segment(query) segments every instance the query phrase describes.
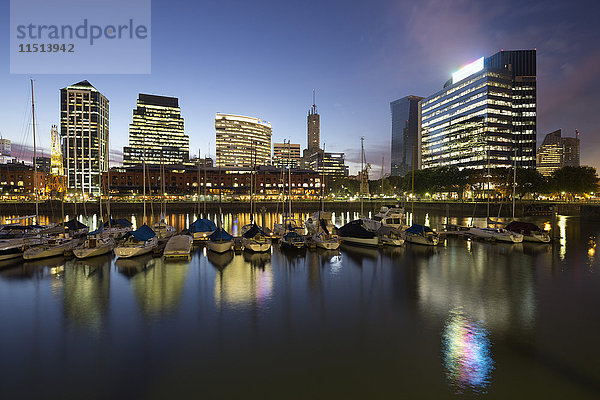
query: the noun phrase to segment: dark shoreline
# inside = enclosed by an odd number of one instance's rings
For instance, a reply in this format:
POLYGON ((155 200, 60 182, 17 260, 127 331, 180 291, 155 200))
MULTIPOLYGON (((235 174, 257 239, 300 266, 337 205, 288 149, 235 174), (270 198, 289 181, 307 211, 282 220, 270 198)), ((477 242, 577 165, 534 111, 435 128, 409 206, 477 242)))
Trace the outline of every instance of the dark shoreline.
MULTIPOLYGON (((557 214, 575 216, 600 217, 600 204, 565 203, 517 202, 515 211, 516 217, 543 215, 552 215, 552 210, 556 208, 557 214)), ((463 216, 485 217, 487 213, 487 202, 414 202, 414 209, 415 213, 431 212, 453 216, 463 216)), ((0 215, 28 215, 35 214, 35 203, 0 203, 0 215)), ((327 201, 324 206, 325 210, 336 212, 359 212, 361 207, 360 201, 327 201)), ((112 214, 119 215, 129 213, 143 213, 143 202, 112 202, 110 206, 112 214)), ((172 202, 167 204, 167 213, 195 213, 198 209, 198 204, 193 202, 172 202)), ((490 203, 490 216, 508 217, 512 216, 512 207, 510 203, 490 203)), ((229 213, 250 212, 250 202, 222 202, 223 212, 229 213)), ((39 204, 40 215, 57 215, 61 213, 61 201, 47 201, 39 204)), ((321 204, 317 201, 297 201, 292 203, 294 212, 313 212, 319 210, 321 204)), ((256 202, 255 211, 276 212, 281 212, 283 207, 281 202, 256 202)), ((363 202, 364 212, 376 212, 384 205, 390 205, 395 203, 389 200, 372 200, 363 202)), ((84 208, 82 204, 65 203, 65 214, 84 213, 84 208)), ((219 202, 207 202, 205 206, 200 202, 200 212, 206 207, 206 211, 211 213, 218 212, 219 202)), ((97 213, 99 208, 98 202, 89 202, 85 204, 85 212, 89 214, 97 213)), ((408 211, 412 208, 411 203, 399 202, 408 211)), ((160 209, 160 205, 156 203, 152 205, 156 211, 160 209)), ((147 203, 147 212, 151 206, 147 203)))

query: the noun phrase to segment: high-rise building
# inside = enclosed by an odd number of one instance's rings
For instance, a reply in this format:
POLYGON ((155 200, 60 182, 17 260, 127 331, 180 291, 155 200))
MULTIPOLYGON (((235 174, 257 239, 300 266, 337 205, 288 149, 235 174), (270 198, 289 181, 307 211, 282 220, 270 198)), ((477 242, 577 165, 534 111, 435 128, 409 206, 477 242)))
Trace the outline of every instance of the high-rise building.
POLYGON ((8 161, 11 157, 11 140, 7 139, 0 138, 0 163, 4 164, 8 162, 8 161))
POLYGON ((273 165, 279 168, 287 167, 290 168, 299 168, 300 162, 301 157, 300 144, 284 143, 273 143, 273 165))
POLYGON ((109 100, 103 95, 86 80, 78 83, 61 89, 61 127, 60 131, 64 168, 67 180, 67 188, 79 192, 98 194, 100 190, 100 174, 108 170, 109 144, 109 100))
POLYGON ((543 176, 551 176, 557 170, 563 167, 567 166, 580 167, 579 153, 580 149, 580 142, 578 132, 575 138, 566 137, 562 137, 562 131, 559 129, 546 135, 542 144, 537 152, 537 169, 543 176))
POLYGON ((309 110, 307 118, 307 149, 310 155, 311 154, 320 149, 320 116, 317 111, 314 90, 313 92, 313 104, 309 110))
POLYGON ((311 154, 303 167, 329 176, 336 177, 347 177, 349 174, 349 167, 345 163, 345 153, 336 153, 326 152, 323 150, 319 150, 311 154))
POLYGON ((416 167, 418 165, 419 141, 418 142, 419 122, 419 101, 424 98, 412 95, 394 101, 390 103, 390 107, 392 122, 391 153, 391 172, 392 176, 403 176, 410 172, 413 168, 413 160, 416 167))
POLYGON ((235 115, 218 113, 215 118, 216 140, 216 165, 224 167, 251 167, 256 166, 269 165, 271 161, 271 142, 272 128, 270 123, 257 118, 235 115))
POLYGON ((518 50, 516 51, 501 51, 489 57, 483 57, 455 72, 442 90, 426 98, 421 101, 421 120, 419 136, 421 141, 421 160, 422 168, 431 168, 443 166, 455 166, 461 168, 481 169, 490 167, 511 167, 513 163, 520 167, 535 168, 536 152, 536 50, 518 50))
POLYGON ((140 164, 144 159, 147 164, 182 164, 189 160, 189 136, 184 134, 184 124, 177 98, 145 94, 139 94, 136 107, 133 111, 133 119, 129 129, 129 146, 123 148, 123 162, 125 166, 140 164))
POLYGON ((32 161, 36 163, 37 170, 48 173, 51 171, 51 158, 46 156, 36 156, 32 161))

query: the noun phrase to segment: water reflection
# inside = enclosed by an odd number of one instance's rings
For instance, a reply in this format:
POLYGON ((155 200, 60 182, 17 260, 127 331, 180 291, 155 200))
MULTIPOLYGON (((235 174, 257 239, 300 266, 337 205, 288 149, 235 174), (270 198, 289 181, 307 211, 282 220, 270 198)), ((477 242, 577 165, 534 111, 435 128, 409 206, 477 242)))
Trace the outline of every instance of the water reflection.
POLYGON ((111 255, 106 255, 83 260, 65 262, 63 284, 63 309, 66 317, 73 325, 87 328, 93 331, 100 331, 108 308, 110 296, 110 271, 111 255))
POLYGON ((455 388, 457 393, 463 393, 468 390, 484 394, 489 384, 494 365, 491 352, 491 345, 487 331, 480 322, 476 322, 463 313, 461 308, 451 311, 445 325, 442 337, 442 355, 448 381, 455 388))
POLYGON ((264 305, 271 299, 274 281, 273 272, 271 268, 254 268, 245 261, 243 256, 236 254, 230 264, 215 275, 214 292, 214 299, 216 304, 220 307, 224 305, 234 307, 256 305, 260 307, 264 305))

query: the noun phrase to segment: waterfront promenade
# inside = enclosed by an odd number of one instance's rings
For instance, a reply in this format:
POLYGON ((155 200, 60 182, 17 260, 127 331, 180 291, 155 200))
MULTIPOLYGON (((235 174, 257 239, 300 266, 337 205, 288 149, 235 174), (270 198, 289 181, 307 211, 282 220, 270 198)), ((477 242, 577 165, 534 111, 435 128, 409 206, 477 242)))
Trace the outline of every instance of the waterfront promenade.
MULTIPOLYGON (((542 202, 520 201, 516 203, 515 212, 516 217, 543 215, 550 215, 554 209, 560 215, 582 216, 600 216, 600 202, 542 202)), ((474 202, 468 201, 463 202, 451 201, 414 201, 414 210, 419 213, 428 212, 467 217, 485 217, 487 213, 487 202, 483 201, 474 202)), ((211 213, 218 212, 219 202, 208 202, 172 201, 167 204, 168 211, 177 213, 182 212, 195 212, 199 209, 211 213)), ((0 206, 0 215, 28 215, 35 214, 35 202, 3 202, 0 206)), ((361 208, 361 202, 357 200, 340 200, 338 201, 327 201, 323 204, 325 210, 337 212, 359 212, 361 208)), ((384 205, 401 204, 408 212, 413 207, 413 203, 392 199, 363 200, 363 209, 365 213, 371 212, 375 213, 384 205)), ((119 214, 128 213, 141 213, 143 209, 143 201, 110 201, 111 212, 119 214)), ((85 209, 82 203, 77 204, 65 202, 65 214, 84 213, 97 213, 99 206, 98 202, 85 202, 85 209)), ((512 213, 512 204, 508 202, 490 202, 490 216, 510 217, 512 213)), ((282 202, 266 201, 255 202, 254 209, 256 213, 265 212, 284 212, 282 202)), ((250 212, 250 201, 224 201, 222 205, 223 212, 250 212)), ((317 201, 298 200, 293 202, 293 212, 311 212, 319 210, 321 203, 317 201)), ((39 204, 40 213, 47 215, 56 215, 61 213, 61 201, 46 201, 39 204)), ((147 201, 146 208, 151 213, 151 204, 147 201)), ((153 208, 160 209, 160 205, 156 201, 153 208)))

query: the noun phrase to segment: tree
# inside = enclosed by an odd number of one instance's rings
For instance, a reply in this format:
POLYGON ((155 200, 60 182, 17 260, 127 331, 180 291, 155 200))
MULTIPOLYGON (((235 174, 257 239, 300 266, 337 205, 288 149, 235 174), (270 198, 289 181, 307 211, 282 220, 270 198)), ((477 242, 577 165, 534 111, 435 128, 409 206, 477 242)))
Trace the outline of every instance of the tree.
POLYGON ((564 192, 569 194, 571 197, 577 194, 589 193, 598 191, 598 185, 599 179, 594 168, 585 166, 583 167, 571 167, 567 166, 559 169, 554 172, 551 178, 551 186, 554 191, 560 193, 564 192))

